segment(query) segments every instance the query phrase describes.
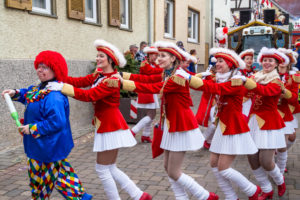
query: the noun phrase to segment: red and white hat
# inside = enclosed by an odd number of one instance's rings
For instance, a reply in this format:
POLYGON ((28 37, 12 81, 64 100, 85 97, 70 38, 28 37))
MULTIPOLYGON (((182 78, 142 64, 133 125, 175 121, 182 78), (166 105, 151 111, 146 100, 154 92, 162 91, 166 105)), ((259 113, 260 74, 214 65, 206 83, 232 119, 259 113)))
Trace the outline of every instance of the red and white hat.
POLYGON ((158 54, 158 49, 156 47, 152 46, 148 47, 148 46, 144 48, 143 51, 144 53, 151 54, 158 54))
POLYGON ((289 59, 289 63, 292 64, 296 64, 297 62, 297 58, 295 52, 290 49, 282 48, 278 48, 278 52, 279 51, 285 54, 289 59))
POLYGON ((170 53, 174 55, 178 60, 182 61, 189 60, 189 54, 184 51, 181 49, 175 44, 170 42, 162 41, 158 41, 153 45, 159 50, 157 51, 162 51, 170 53))
POLYGON ((257 59, 257 62, 261 65, 263 58, 267 57, 276 59, 280 65, 282 63, 287 65, 288 63, 289 65, 289 59, 285 54, 274 48, 268 48, 264 47, 260 50, 260 54, 259 52, 257 59))
POLYGON ((295 43, 295 47, 300 47, 300 41, 296 41, 295 43))
POLYGON ((244 59, 245 56, 250 56, 254 57, 254 49, 247 49, 243 51, 238 55, 242 58, 240 59, 244 59))
POLYGON ((118 48, 113 45, 109 43, 104 40, 98 39, 100 40, 95 40, 94 45, 98 51, 101 51, 108 55, 113 61, 115 64, 121 68, 122 68, 126 65, 126 61, 124 55, 120 52, 118 48))
POLYGON ((226 44, 226 42, 228 37, 227 33, 228 35, 228 27, 218 27, 216 30, 216 37, 218 40, 219 44, 224 44, 222 45, 226 44))
POLYGON ((224 48, 211 48, 210 51, 210 55, 212 55, 216 58, 223 58, 228 64, 228 62, 231 63, 231 66, 228 67, 231 67, 243 69, 245 69, 246 65, 244 61, 239 57, 237 53, 232 50, 231 50, 224 48))

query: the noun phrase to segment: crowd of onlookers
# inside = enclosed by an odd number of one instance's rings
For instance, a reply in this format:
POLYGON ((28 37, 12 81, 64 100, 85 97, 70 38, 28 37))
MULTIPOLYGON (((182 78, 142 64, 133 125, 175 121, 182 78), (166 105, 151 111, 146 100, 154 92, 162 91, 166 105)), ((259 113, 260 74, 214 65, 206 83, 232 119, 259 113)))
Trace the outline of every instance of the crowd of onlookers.
MULTIPOLYGON (((146 53, 143 52, 143 50, 147 45, 148 47, 148 43, 144 41, 140 42, 139 48, 136 44, 133 44, 129 46, 129 50, 125 52, 125 55, 131 54, 132 59, 133 58, 140 63, 146 58, 146 53)), ((191 62, 188 68, 189 71, 196 73, 197 71, 197 66, 198 62, 197 63, 191 62)), ((182 41, 177 41, 176 45, 183 50, 186 51, 185 49, 182 41)), ((195 49, 191 49, 189 53, 193 56, 197 58, 197 53, 195 49)), ((198 61, 198 59, 196 60, 198 61)))

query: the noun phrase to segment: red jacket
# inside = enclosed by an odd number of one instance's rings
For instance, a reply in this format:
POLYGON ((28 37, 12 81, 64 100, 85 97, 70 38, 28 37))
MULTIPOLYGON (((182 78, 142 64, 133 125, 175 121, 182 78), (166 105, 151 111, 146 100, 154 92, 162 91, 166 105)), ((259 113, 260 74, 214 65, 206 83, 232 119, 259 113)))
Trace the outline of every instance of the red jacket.
POLYGON ((295 79, 295 77, 299 76, 299 74, 291 76, 292 78, 292 89, 289 90, 292 92, 292 98, 288 100, 290 109, 293 115, 294 114, 300 113, 300 107, 298 99, 298 94, 299 96, 298 92, 300 87, 299 86, 300 81, 295 79))
POLYGON ((223 135, 232 135, 244 133, 250 131, 247 123, 243 116, 242 112, 242 108, 243 96, 245 92, 245 88, 242 86, 231 86, 231 82, 220 83, 216 83, 209 80, 203 80, 203 85, 197 89, 204 92, 219 95, 219 99, 217 102, 217 109, 218 111, 217 116, 219 119, 220 127, 223 135))
POLYGON ((281 86, 282 82, 278 79, 271 82, 265 85, 262 85, 258 83, 256 83, 256 87, 252 90, 255 94, 252 100, 253 104, 252 108, 250 112, 250 117, 253 113, 257 115, 257 118, 258 124, 261 130, 276 130, 285 127, 284 121, 283 120, 278 110, 277 106, 279 99, 281 95, 281 86))
POLYGON ((67 82, 72 85, 79 87, 84 87, 91 86, 94 82, 101 81, 96 86, 92 88, 87 90, 83 90, 75 87, 73 88, 74 92, 74 98, 81 101, 89 102, 93 102, 94 108, 94 123, 97 129, 97 133, 113 132, 121 129, 124 130, 128 129, 128 126, 121 113, 119 109, 120 95, 120 81, 116 78, 111 77, 111 75, 117 73, 117 70, 112 73, 107 74, 92 76, 94 75, 87 75, 86 77, 82 77, 78 78, 68 77, 67 82))
MULTIPOLYGON (((169 132, 176 132, 187 131, 199 128, 195 117, 189 105, 192 105, 192 101, 190 95, 188 82, 182 76, 174 75, 168 79, 163 90, 163 100, 165 107, 165 111, 166 121, 169 128, 169 132)), ((154 75, 150 76, 134 75, 132 74, 129 79, 135 81, 134 83, 135 87, 134 91, 155 94, 160 92, 164 84, 163 80, 162 82, 162 75, 154 75), (152 84, 146 84, 150 82, 152 84), (160 82, 157 81, 161 80, 160 82)))
MULTIPOLYGON (((156 63, 151 63, 151 64, 146 60, 145 60, 141 63, 140 70, 140 74, 142 75, 146 75, 161 74, 163 71, 163 69, 159 67, 156 63)), ((138 102, 139 104, 143 104, 154 103, 154 99, 153 94, 139 93, 138 94, 138 102)))
MULTIPOLYGON (((203 92, 201 98, 200 102, 196 116, 197 121, 200 126, 208 127, 208 119, 209 121, 210 113, 211 109, 215 102, 215 94, 214 94, 207 92, 203 92)), ((216 82, 210 77, 212 76, 209 76, 204 79, 208 81, 206 82, 216 82)))
POLYGON ((293 120, 293 116, 292 112, 294 111, 292 107, 293 106, 289 104, 296 101, 297 103, 298 97, 298 84, 293 81, 292 76, 291 76, 287 74, 284 75, 285 81, 285 85, 284 83, 285 88, 292 92, 292 98, 288 99, 282 98, 280 98, 278 106, 278 109, 283 117, 283 119, 285 122, 289 122, 293 120))

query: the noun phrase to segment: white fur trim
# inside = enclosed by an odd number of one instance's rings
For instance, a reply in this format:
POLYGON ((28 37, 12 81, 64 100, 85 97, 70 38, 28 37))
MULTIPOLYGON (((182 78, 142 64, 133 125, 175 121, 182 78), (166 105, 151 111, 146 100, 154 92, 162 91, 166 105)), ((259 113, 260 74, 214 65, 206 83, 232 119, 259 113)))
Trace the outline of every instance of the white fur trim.
POLYGON ((254 57, 254 49, 247 49, 243 51, 238 55, 242 58, 244 54, 248 54, 249 53, 253 54, 253 59, 254 57))
POLYGON ((223 53, 231 55, 234 59, 238 62, 240 70, 241 69, 245 69, 246 65, 244 61, 239 57, 237 53, 232 50, 224 48, 211 48, 210 51, 210 55, 214 55, 213 56, 218 53, 223 53))
POLYGON ((292 67, 291 71, 295 71, 295 72, 299 71, 297 67, 292 67))
POLYGON ((291 54, 293 58, 293 60, 292 62, 289 58, 289 63, 294 64, 298 63, 297 62, 297 57, 295 56, 295 52, 290 49, 282 48, 278 48, 278 52, 279 51, 287 55, 287 54, 291 54))
POLYGON ((175 44, 171 42, 162 41, 158 41, 154 43, 154 46, 157 48, 171 48, 175 50, 180 54, 187 60, 189 60, 189 54, 181 49, 175 44))
POLYGON ((289 59, 285 54, 274 48, 269 48, 263 47, 260 51, 257 57, 257 61, 261 66, 261 61, 260 61, 262 57, 262 56, 271 55, 277 54, 278 55, 285 60, 284 64, 287 64, 285 65, 289 64, 289 59))
POLYGON ((104 40, 98 39, 99 40, 95 40, 94 45, 96 48, 100 46, 106 47, 110 49, 114 52, 115 55, 118 60, 119 64, 119 67, 122 68, 126 65, 126 60, 124 56, 119 50, 118 48, 104 40))
POLYGON ((143 51, 143 52, 148 54, 151 53, 158 53, 158 49, 157 48, 152 46, 150 47, 149 48, 148 46, 144 48, 143 51))
POLYGON ((197 58, 194 56, 190 55, 190 59, 193 63, 197 63, 197 58))

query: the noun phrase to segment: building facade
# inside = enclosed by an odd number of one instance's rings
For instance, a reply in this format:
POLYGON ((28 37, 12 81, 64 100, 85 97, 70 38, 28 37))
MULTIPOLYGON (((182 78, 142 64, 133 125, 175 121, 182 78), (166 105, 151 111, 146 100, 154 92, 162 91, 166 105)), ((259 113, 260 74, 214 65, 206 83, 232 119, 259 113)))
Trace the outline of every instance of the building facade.
MULTIPOLYGON (((95 61, 96 51, 93 45, 94 40, 99 39, 104 39, 116 45, 122 51, 127 50, 129 45, 134 44, 138 44, 142 41, 153 41, 153 36, 149 34, 149 30, 154 13, 148 8, 153 6, 152 0, 70 0, 63 1, 53 0, 23 0, 21 1, 11 0, 0 1, 0 69, 1 83, 0 90, 19 88, 38 83, 33 64, 35 57, 40 51, 47 50, 52 50, 60 52, 67 60, 70 76, 84 76, 92 71, 93 66, 92 61, 95 61)), ((70 98, 71 122, 72 130, 75 137, 92 129, 91 123, 93 115, 92 105, 74 100, 70 98)), ((4 100, 2 98, 0 120, 0 151, 15 145, 21 145, 21 140, 4 100)), ((22 118, 24 106, 15 103, 17 109, 22 118)))

